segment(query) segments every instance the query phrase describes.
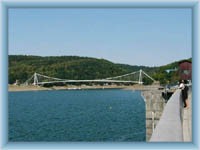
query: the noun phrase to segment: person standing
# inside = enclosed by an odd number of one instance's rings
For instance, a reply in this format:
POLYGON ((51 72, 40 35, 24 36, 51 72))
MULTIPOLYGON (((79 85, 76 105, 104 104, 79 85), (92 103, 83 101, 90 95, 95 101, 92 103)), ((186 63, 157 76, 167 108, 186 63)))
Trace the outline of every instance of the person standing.
POLYGON ((184 80, 184 86, 185 84, 184 93, 184 98, 185 104, 185 108, 189 108, 188 94, 189 88, 187 85, 187 80, 184 80))
POLYGON ((187 98, 188 100, 188 89, 189 89, 187 85, 185 84, 187 83, 186 80, 181 80, 179 87, 181 89, 181 93, 182 99, 184 106, 184 108, 188 108, 189 107, 188 102, 187 98))

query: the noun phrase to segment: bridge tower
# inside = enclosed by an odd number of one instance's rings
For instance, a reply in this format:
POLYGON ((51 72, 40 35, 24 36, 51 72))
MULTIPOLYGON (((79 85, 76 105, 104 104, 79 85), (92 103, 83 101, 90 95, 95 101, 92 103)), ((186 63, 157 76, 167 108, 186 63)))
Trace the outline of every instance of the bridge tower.
POLYGON ((139 75, 139 79, 138 83, 141 84, 143 84, 142 79, 142 70, 140 68, 139 75))
POLYGON ((34 76, 34 80, 33 85, 38 85, 38 81, 37 74, 35 71, 34 76))

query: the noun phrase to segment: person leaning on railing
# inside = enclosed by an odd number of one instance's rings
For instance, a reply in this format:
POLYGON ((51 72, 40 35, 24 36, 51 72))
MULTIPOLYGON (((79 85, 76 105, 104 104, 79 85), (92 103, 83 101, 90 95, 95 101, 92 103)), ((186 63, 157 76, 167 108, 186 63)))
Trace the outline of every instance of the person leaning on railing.
POLYGON ((181 80, 180 83, 179 88, 181 89, 181 93, 182 99, 184 106, 184 108, 189 108, 188 95, 188 91, 189 89, 187 85, 186 86, 187 82, 186 80, 181 80))

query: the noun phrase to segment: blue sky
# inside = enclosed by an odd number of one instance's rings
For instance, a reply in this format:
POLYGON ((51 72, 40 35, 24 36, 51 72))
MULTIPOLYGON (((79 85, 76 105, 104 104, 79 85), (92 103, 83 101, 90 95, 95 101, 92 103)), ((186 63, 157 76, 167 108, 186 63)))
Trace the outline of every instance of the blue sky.
POLYGON ((54 9, 14 8, 9 8, 9 54, 14 54, 48 56, 72 55, 94 57, 107 59, 113 62, 134 65, 158 66, 167 64, 178 60, 192 57, 191 34, 191 9, 182 8, 180 9, 152 9, 126 8, 122 9, 117 8, 113 9, 99 8, 72 8, 54 9))

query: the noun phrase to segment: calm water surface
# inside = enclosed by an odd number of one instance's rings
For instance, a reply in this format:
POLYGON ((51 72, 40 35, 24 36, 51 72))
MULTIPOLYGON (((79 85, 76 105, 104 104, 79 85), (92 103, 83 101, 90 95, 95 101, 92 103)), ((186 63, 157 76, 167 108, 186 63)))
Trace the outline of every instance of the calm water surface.
POLYGON ((82 90, 60 91, 42 91, 20 92, 9 92, 9 141, 145 141, 145 105, 139 91, 109 89, 111 90, 82 90))

